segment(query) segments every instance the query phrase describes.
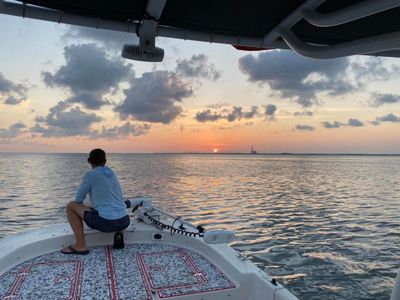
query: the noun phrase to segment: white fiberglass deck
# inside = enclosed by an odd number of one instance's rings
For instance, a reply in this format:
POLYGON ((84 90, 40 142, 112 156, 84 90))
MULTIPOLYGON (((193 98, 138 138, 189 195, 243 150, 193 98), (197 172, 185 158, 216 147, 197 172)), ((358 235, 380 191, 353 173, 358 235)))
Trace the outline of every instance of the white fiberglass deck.
MULTIPOLYGON (((56 224, 0 239, 0 300, 13 299, 115 299, 148 300, 166 299, 175 300, 293 300, 297 298, 246 258, 224 243, 212 244, 212 239, 175 233, 165 228, 172 228, 177 218, 171 218, 164 213, 159 213, 160 222, 146 222, 140 217, 131 218, 131 225, 124 231, 125 249, 112 249, 113 233, 102 233, 85 227, 85 237, 90 250, 88 256, 62 254, 59 250, 74 243, 74 236, 68 224, 56 224)), ((188 230, 195 230, 194 226, 186 222, 188 230)), ((207 237, 213 237, 212 231, 206 231, 207 237)))
POLYGON ((230 289, 235 288, 234 283, 217 267, 200 254, 184 248, 162 244, 129 244, 123 249, 113 250, 111 246, 101 246, 93 247, 88 255, 67 255, 56 252, 46 254, 25 262, 11 269, 0 277, 0 299, 127 299, 150 300, 154 297, 165 298, 215 291, 225 292, 221 295, 227 296, 230 289))

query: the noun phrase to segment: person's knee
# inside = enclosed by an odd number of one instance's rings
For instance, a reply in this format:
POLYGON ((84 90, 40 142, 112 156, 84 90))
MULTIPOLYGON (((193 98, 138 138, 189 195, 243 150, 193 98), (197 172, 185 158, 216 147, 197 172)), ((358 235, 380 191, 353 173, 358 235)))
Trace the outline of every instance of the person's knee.
POLYGON ((69 202, 66 206, 66 212, 68 213, 75 210, 74 209, 74 208, 76 204, 74 201, 69 202))
POLYGON ((67 215, 69 215, 73 214, 78 215, 82 220, 84 217, 85 211, 90 211, 90 208, 80 203, 74 202, 76 201, 72 201, 67 204, 66 209, 67 215))

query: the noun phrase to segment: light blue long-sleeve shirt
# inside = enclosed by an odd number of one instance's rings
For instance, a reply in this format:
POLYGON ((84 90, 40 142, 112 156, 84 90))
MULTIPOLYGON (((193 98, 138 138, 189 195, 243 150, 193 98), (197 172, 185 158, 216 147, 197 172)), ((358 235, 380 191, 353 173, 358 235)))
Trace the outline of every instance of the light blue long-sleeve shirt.
POLYGON ((106 166, 99 166, 87 172, 84 176, 80 186, 76 194, 75 201, 79 203, 83 203, 88 193, 90 198, 92 208, 98 211, 99 216, 111 220, 115 220, 123 217, 127 215, 127 211, 120 185, 118 179, 113 170, 106 166))

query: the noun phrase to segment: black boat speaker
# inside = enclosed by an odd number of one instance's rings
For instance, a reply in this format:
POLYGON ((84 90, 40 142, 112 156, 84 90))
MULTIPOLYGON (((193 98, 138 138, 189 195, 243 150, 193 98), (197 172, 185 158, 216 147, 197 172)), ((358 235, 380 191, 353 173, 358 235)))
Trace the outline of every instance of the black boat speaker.
POLYGON ((126 44, 123 46, 122 53, 122 57, 129 59, 147 62, 160 62, 163 60, 164 56, 164 52, 163 48, 155 47, 154 51, 150 51, 142 49, 139 45, 132 45, 126 44))

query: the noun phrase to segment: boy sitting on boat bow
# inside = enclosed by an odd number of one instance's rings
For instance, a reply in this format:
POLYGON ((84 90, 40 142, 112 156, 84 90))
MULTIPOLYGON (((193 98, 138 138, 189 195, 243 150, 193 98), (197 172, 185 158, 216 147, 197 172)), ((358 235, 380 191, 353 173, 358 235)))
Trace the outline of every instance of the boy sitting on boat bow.
MULTIPOLYGON (((87 160, 91 165, 92 169, 85 174, 76 195, 75 200, 68 203, 66 209, 68 220, 73 231, 76 240, 75 244, 68 246, 60 251, 65 254, 77 254, 84 255, 89 253, 85 239, 83 229, 83 220, 90 228, 105 232, 120 232, 129 226, 130 220, 126 208, 118 178, 111 168, 105 166, 106 160, 106 153, 101 149, 95 149, 91 151, 87 160), (91 207, 82 204, 88 193, 91 201, 91 207)), ((121 239, 123 235, 116 235, 115 238, 121 239)), ((119 241, 123 243, 123 239, 119 241)))

